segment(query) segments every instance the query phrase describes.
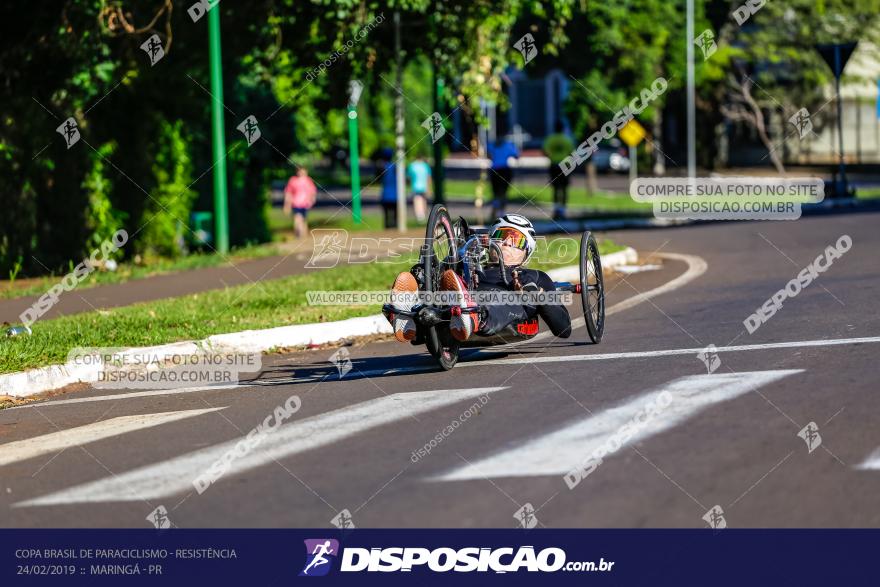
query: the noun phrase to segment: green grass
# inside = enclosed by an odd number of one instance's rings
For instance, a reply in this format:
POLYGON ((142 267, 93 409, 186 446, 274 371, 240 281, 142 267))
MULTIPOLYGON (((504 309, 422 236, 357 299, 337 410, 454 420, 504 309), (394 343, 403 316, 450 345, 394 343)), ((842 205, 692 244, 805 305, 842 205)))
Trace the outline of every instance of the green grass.
POLYGON ((859 199, 876 199, 880 198, 880 187, 871 187, 867 188, 856 188, 856 197, 859 199))
MULTIPOLYGON (((385 230, 382 215, 372 210, 362 212, 361 224, 354 224, 351 210, 347 208, 314 208, 308 212, 307 218, 310 229, 320 228, 325 229, 344 229, 350 232, 365 231, 377 232, 385 230)), ((292 233, 292 217, 286 216, 280 208, 271 208, 268 214, 270 230, 277 235, 284 233, 292 233)), ((408 213, 407 228, 415 228, 424 229, 424 223, 417 222, 412 216, 411 207, 408 213)))
MULTIPOLYGON (((0 339, 0 374, 65 362, 69 350, 75 347, 130 347, 155 345, 185 340, 201 339, 215 334, 288 325, 329 321, 374 314, 380 311, 380 306, 309 306, 306 297, 307 291, 338 290, 383 291, 389 288, 396 274, 409 268, 416 260, 413 255, 393 263, 376 263, 340 266, 284 278, 129 306, 79 314, 34 323, 32 335, 0 339)), ((601 241, 600 253, 608 253, 623 247, 610 241, 601 241)), ((562 265, 544 257, 529 266, 548 268, 562 265)))
MULTIPOLYGON (((278 255, 279 251, 276 245, 275 244, 254 245, 235 249, 225 256, 215 253, 197 253, 175 259, 161 258, 151 259, 141 264, 127 262, 119 263, 117 270, 112 272, 96 270, 76 287, 81 288, 88 288, 100 285, 121 283, 158 275, 216 266, 229 265, 246 260, 278 255)), ((40 294, 44 293, 63 278, 63 274, 16 281, 0 280, 0 299, 8 299, 40 294)))
MULTIPOLYGON (((640 203, 633 200, 628 194, 602 191, 590 193, 589 197, 582 181, 572 181, 569 190, 568 205, 584 211, 609 212, 649 212, 653 209, 650 203, 640 203)), ((547 204, 553 204, 553 192, 552 187, 515 181, 508 193, 508 200, 516 202, 526 202, 530 200, 536 203, 547 204)), ((478 182, 470 180, 446 180, 446 190, 450 198, 474 198, 478 182)), ((491 200, 491 186, 485 185, 483 191, 484 202, 491 200)))

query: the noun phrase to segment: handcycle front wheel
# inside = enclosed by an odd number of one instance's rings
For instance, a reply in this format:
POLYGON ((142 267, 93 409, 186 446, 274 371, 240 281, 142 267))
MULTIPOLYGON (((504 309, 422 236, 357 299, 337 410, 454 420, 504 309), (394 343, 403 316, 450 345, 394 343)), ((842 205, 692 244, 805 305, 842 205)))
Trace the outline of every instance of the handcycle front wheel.
MULTIPOLYGON (((460 244, 452 224, 450 216, 445 206, 437 204, 432 207, 427 224, 425 242, 422 248, 421 262, 424 270, 425 292, 437 293, 440 286, 440 276, 448 269, 456 269, 458 264, 458 249, 460 244)), ((438 324, 428 327, 425 340, 428 351, 438 362, 442 369, 449 370, 456 364, 459 356, 460 343, 451 335, 448 322, 438 324)))
POLYGON ((604 283, 601 262, 597 241, 590 231, 585 231, 582 235, 580 247, 580 282, 581 298, 586 325, 589 337, 594 344, 598 344, 601 340, 604 332, 605 318, 604 283))

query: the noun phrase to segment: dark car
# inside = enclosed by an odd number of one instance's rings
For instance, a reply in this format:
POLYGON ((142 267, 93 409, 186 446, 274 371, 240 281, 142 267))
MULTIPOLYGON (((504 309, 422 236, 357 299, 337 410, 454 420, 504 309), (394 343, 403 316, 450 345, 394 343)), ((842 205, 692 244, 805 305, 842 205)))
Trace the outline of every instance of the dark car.
POLYGON ((591 159, 599 172, 608 173, 614 172, 625 173, 629 171, 631 165, 626 146, 618 138, 613 138, 599 143, 597 151, 591 155, 591 159))

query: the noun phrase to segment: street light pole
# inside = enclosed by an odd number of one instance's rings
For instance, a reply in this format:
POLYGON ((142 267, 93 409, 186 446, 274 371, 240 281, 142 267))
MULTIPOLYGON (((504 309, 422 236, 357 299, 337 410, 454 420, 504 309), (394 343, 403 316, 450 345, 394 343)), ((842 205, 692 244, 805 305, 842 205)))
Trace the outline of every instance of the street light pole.
MULTIPOLYGON (((440 114, 442 120, 440 96, 443 91, 443 83, 438 74, 437 55, 436 51, 437 41, 437 29, 435 13, 436 7, 436 2, 429 17, 430 21, 431 38, 434 45, 433 48, 434 52, 432 56, 432 93, 433 111, 440 114)), ((432 146, 433 150, 434 171, 433 169, 434 199, 435 203, 445 203, 444 184, 444 173, 442 155, 442 143, 435 139, 432 146)))
POLYGON ((400 11, 394 11, 394 40, 396 60, 396 96, 395 100, 396 136, 396 147, 395 162, 397 195, 397 227, 400 232, 406 232, 406 216, 407 208, 404 161, 405 152, 404 127, 404 109, 402 85, 403 67, 400 32, 400 11))
POLYGON ((223 90, 219 7, 214 5, 208 12, 210 79, 211 92, 213 96, 212 107, 212 140, 215 230, 215 242, 219 253, 226 254, 229 249, 228 208, 226 156, 224 121, 223 90))
POLYGON ((363 88, 363 85, 357 80, 351 80, 350 85, 348 112, 349 144, 349 153, 351 176, 352 200, 352 214, 354 224, 361 224, 361 197, 358 140, 358 123, 357 104, 363 88))
POLYGON ((687 104, 687 169, 689 178, 696 178, 696 144, 695 121, 695 82, 694 59, 694 0, 687 0, 686 7, 686 49, 687 71, 686 96, 687 104))

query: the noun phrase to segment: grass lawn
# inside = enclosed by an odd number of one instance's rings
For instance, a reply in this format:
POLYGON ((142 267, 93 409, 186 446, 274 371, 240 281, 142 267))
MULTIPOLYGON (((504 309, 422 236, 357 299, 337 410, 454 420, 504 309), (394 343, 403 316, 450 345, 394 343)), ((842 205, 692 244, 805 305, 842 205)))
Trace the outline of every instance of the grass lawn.
POLYGON ((861 199, 876 199, 880 198, 880 187, 868 187, 866 188, 856 188, 856 198, 861 199))
MULTIPOLYGON (((651 212, 652 208, 651 204, 635 202, 627 193, 606 192, 602 191, 592 193, 588 196, 582 180, 570 182, 568 205, 576 208, 580 211, 613 212, 651 212)), ((524 202, 531 200, 536 203, 553 204, 553 194, 552 187, 521 182, 514 180, 511 188, 508 192, 509 201, 524 202)), ((452 198, 474 198, 478 182, 470 180, 446 180, 446 186, 447 194, 452 198)), ((491 198, 491 187, 487 184, 483 188, 484 201, 488 202, 491 198)))
MULTIPOLYGON (((386 291, 399 271, 408 269, 416 260, 415 255, 392 263, 376 263, 340 266, 285 278, 238 286, 175 298, 39 321, 33 325, 33 335, 0 339, 0 374, 65 362, 69 350, 75 347, 130 347, 155 345, 185 340, 200 339, 215 334, 296 324, 330 321, 378 313, 380 306, 312 306, 307 303, 306 292, 328 290, 386 291)), ((601 241, 600 253, 608 253, 623 248, 610 241, 601 241)), ((561 265, 544 255, 534 266, 547 268, 561 265)))
MULTIPOLYGON (((380 232, 384 230, 384 220, 382 214, 374 209, 366 209, 362 211, 362 218, 359 224, 354 223, 351 210, 347 208, 325 208, 321 207, 310 210, 307 217, 309 228, 343 229, 352 232, 361 231, 380 232)), ((273 234, 292 233, 292 217, 286 216, 281 208, 273 208, 268 211, 269 227, 273 234)), ((410 205, 407 218, 407 228, 416 228, 424 230, 425 224, 417 222, 412 215, 412 209, 410 205)))

